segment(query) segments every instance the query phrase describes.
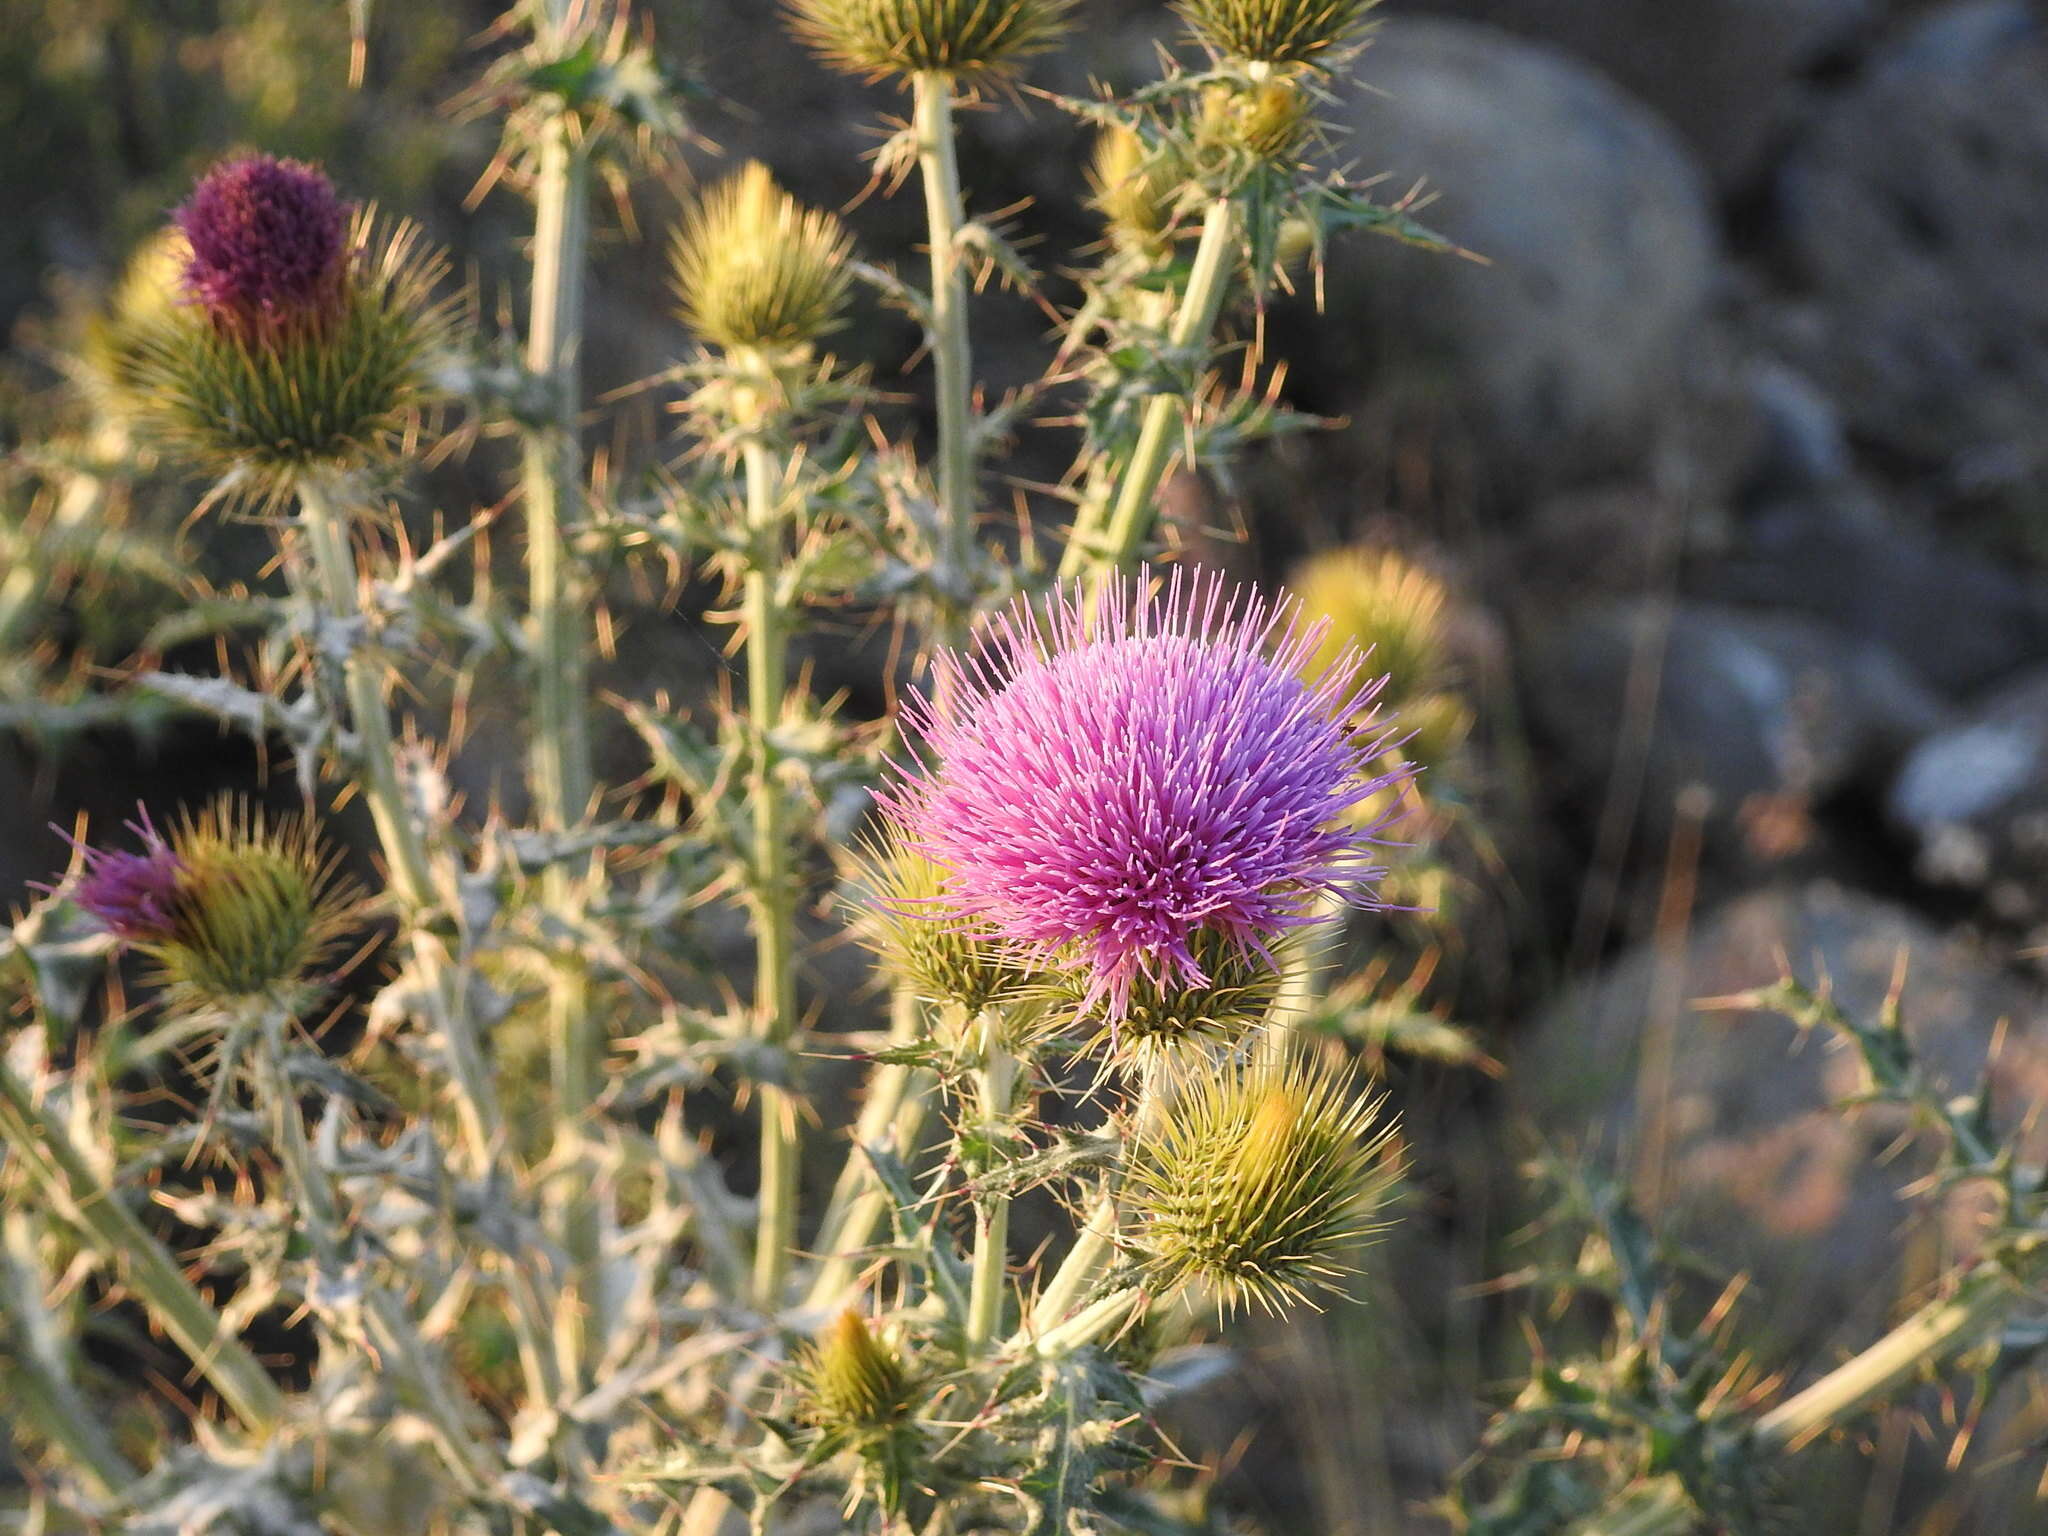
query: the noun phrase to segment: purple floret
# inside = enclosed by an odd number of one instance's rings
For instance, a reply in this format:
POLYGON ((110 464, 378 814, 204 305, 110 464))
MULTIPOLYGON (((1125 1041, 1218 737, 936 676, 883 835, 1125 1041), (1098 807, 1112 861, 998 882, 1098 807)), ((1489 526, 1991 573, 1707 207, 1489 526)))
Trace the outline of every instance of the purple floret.
POLYGON ((1363 655, 1354 649, 1315 678, 1304 675, 1325 632, 1247 590, 1229 591, 1219 576, 1175 572, 1160 595, 1147 579, 1112 581, 1094 600, 1062 593, 1044 621, 1021 607, 1003 615, 972 656, 941 656, 934 702, 913 700, 908 727, 926 759, 885 802, 902 840, 949 873, 943 916, 964 916, 1042 964, 1082 968, 1091 998, 1121 1020, 1136 978, 1206 984, 1189 944, 1204 929, 1262 955, 1285 931, 1312 921, 1317 896, 1327 893, 1370 907, 1378 826, 1361 830, 1346 818, 1352 808, 1406 774, 1373 769, 1387 742, 1353 727, 1378 685, 1357 686, 1363 655))
POLYGON ((144 843, 139 853, 78 845, 86 866, 76 888, 76 904, 124 942, 149 942, 167 938, 173 930, 175 907, 186 866, 154 826, 145 811, 129 827, 144 843))
POLYGON ((205 175, 175 217, 191 248, 184 276, 186 290, 220 323, 243 329, 266 324, 290 324, 327 315, 338 296, 346 267, 349 211, 323 172, 302 163, 261 155, 220 163, 205 175))

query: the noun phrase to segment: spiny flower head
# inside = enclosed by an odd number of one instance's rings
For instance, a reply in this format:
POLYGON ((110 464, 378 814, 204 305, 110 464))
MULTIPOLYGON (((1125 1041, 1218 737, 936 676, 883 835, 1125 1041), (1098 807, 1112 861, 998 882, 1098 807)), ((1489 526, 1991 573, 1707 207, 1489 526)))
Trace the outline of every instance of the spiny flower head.
POLYGON ((764 164, 751 162, 706 194, 686 217, 677 234, 671 257, 683 321, 703 340, 722 348, 777 352, 807 346, 837 327, 849 293, 852 239, 839 219, 826 211, 806 208, 778 187, 764 164))
POLYGON ((1103 215, 1112 238, 1121 246, 1157 255, 1168 245, 1173 229, 1177 200, 1189 179, 1170 140, 1149 144, 1136 130, 1121 123, 1105 126, 1096 139, 1089 174, 1093 205, 1103 215))
POLYGON ((1365 37, 1367 15, 1379 0, 1176 0, 1176 7, 1199 42, 1226 59, 1255 66, 1328 70, 1356 50, 1365 37))
POLYGON ((141 844, 139 851, 80 847, 84 868, 76 888, 76 902, 115 936, 155 961, 160 979, 181 1003, 222 1008, 264 995, 294 997, 318 980, 358 907, 354 889, 337 878, 336 857, 324 849, 312 827, 295 819, 273 824, 259 808, 228 798, 176 823, 166 837, 145 814, 128 825, 141 844))
POLYGON ((970 78, 1011 72, 1025 58, 1054 45, 1076 0, 784 0, 793 32, 838 70, 870 78, 935 73, 970 78))
POLYGON ((1241 1064, 1188 1076, 1165 1114, 1137 1143, 1125 1177, 1134 1248, 1151 1286, 1168 1295, 1199 1287, 1231 1309, 1248 1302, 1273 1312, 1318 1290, 1335 1291, 1353 1268, 1347 1255, 1375 1226, 1398 1169, 1389 1151, 1390 1130, 1372 1131, 1378 1107, 1353 1091, 1346 1075, 1314 1066, 1241 1064))
POLYGON ((300 162, 257 155, 223 162, 209 171, 174 217, 190 248, 182 279, 186 290, 219 326, 245 333, 266 325, 297 325, 326 319, 338 304, 348 262, 348 234, 351 212, 322 171, 300 162))
POLYGON ((918 1487, 930 1478, 921 1433, 915 1421, 915 1409, 924 1385, 902 1353, 855 1310, 842 1311, 817 1339, 801 1348, 792 1369, 797 1419, 816 1437, 808 1456, 817 1460, 845 1455, 857 1469, 850 1478, 845 1513, 850 1520, 861 1504, 871 1500, 888 1515, 902 1517, 918 1487))
POLYGON ((1404 700, 1425 694, 1445 682, 1446 660, 1445 617, 1449 594, 1440 578, 1394 549, 1349 548, 1317 554, 1298 571, 1289 585, 1306 613, 1327 617, 1330 625, 1325 642, 1325 659, 1333 659, 1346 644, 1369 651, 1376 666, 1387 671, 1404 700))
POLYGON ((1084 973, 1086 1004, 1101 1004, 1112 1024, 1128 1015, 1137 981, 1210 983, 1196 946, 1207 932, 1234 950, 1265 954, 1283 933, 1309 922, 1316 899, 1325 892, 1369 905, 1372 833, 1346 825, 1346 811, 1407 770, 1372 771, 1377 745, 1354 729, 1358 657, 1354 652, 1314 677, 1303 672, 1322 635, 1249 590, 1230 590, 1219 577, 1175 572, 1160 593, 1148 577, 1107 581, 1092 598, 1071 590, 1052 599, 1049 616, 1013 607, 971 655, 940 657, 934 703, 914 699, 906 719, 924 759, 885 800, 901 841, 939 866, 948 885, 934 917, 967 917, 1041 966, 1084 973))
POLYGON ((863 859, 862 875, 867 897, 861 923, 864 938, 895 978, 915 988, 919 996, 936 1005, 956 1007, 969 1018, 999 1003, 1013 1009, 1032 983, 1032 975, 1001 945, 964 918, 947 915, 947 879, 926 856, 900 846, 871 850, 863 859))
POLYGON ((258 500, 275 500, 308 471, 351 473, 407 456, 434 408, 447 397, 446 366, 463 345, 460 298, 437 295, 448 266, 411 225, 380 226, 369 212, 350 213, 317 172, 285 161, 236 160, 207 176, 169 230, 180 260, 177 303, 152 302, 136 285, 165 279, 158 259, 138 266, 100 342, 100 370, 110 405, 167 454, 221 477, 224 489, 258 500))

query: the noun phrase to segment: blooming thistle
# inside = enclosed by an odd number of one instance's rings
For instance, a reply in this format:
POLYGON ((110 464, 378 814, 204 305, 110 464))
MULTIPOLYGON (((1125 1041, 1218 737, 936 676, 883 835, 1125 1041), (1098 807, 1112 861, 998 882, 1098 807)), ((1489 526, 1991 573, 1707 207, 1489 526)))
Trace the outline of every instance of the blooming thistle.
POLYGON ((174 219, 171 236, 179 256, 174 303, 154 304, 127 292, 106 340, 107 388, 112 401, 150 439, 176 457, 221 477, 228 489, 273 499, 309 470, 355 472, 411 451, 425 415, 445 396, 441 366, 459 344, 458 301, 437 296, 447 265, 410 224, 380 227, 372 215, 343 203, 323 174, 305 165, 258 155, 226 162, 206 174, 174 219))
POLYGON ((1363 42, 1367 29, 1367 15, 1379 0, 1176 0, 1176 7, 1198 41, 1223 58, 1254 66, 1329 70, 1354 53, 1363 42))
POLYGON ((784 0, 792 31, 836 69, 871 79, 929 73, 971 78, 1011 73, 1028 56, 1045 51, 1057 41, 1076 0, 784 0))
POLYGON ((1346 811, 1409 772, 1404 763, 1374 771, 1384 740, 1355 728, 1356 711, 1379 687, 1358 688, 1358 653, 1305 676, 1323 632, 1248 590, 1231 591, 1219 576, 1174 572, 1161 594, 1148 579, 1110 581, 1090 600, 1073 590, 1056 596, 1045 618, 1020 605, 999 618, 977 651, 939 658, 936 699, 913 698, 906 725, 925 757, 884 800, 901 842, 939 867, 947 887, 932 916, 970 919, 1041 968, 1079 973, 1084 1011, 1101 1006, 1113 1031, 1130 1013, 1137 984, 1208 986, 1218 967, 1204 936, 1272 965, 1272 945, 1307 922, 1325 894, 1372 906, 1371 885, 1382 873, 1367 855, 1382 827, 1347 825, 1346 811))
POLYGON ((273 825, 261 810, 234 799, 223 799, 198 814, 180 819, 166 836, 145 813, 127 825, 142 845, 137 851, 78 845, 83 867, 75 887, 76 903, 116 938, 155 962, 159 979, 183 1005, 229 1009, 254 998, 269 997, 294 1005, 321 980, 359 905, 354 887, 337 876, 338 861, 308 824, 293 818, 273 825))
POLYGON ((1125 1174, 1133 1247, 1148 1286, 1163 1296, 1204 1291, 1231 1310, 1248 1302, 1272 1313, 1317 1291, 1336 1292, 1355 1267, 1348 1256, 1374 1229, 1399 1171, 1388 1128, 1373 1132, 1378 1106, 1354 1092, 1345 1074, 1310 1065, 1235 1064, 1215 1072, 1188 1075, 1166 1113, 1137 1139, 1125 1174))

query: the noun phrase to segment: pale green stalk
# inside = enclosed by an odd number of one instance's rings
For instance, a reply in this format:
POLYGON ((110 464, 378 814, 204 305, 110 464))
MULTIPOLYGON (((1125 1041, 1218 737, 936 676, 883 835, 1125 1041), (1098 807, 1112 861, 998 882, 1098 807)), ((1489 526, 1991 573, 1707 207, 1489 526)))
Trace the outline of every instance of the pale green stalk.
POLYGON ((914 76, 914 129, 927 216, 931 295, 930 328, 935 370, 938 435, 937 480, 941 542, 937 555, 941 645, 957 645, 964 635, 969 610, 960 599, 971 590, 976 512, 971 359, 966 262, 960 245, 966 221, 958 167, 952 76, 928 71, 914 76))
MULTIPOLYGON (((1119 1224, 1119 1208, 1114 1196, 1104 1196, 1091 1210, 1089 1219, 1057 1271, 1036 1298, 1030 1313, 1028 1332, 1043 1335, 1063 1322, 1096 1282, 1114 1257, 1116 1236, 1119 1224)), ((1021 1334, 1013 1345, 1024 1341, 1021 1334)))
POLYGON ((220 1316, 192 1285, 169 1251, 101 1180, 60 1123, 45 1113, 5 1059, 0 1057, 0 1137, 41 1187, 52 1211, 71 1225, 110 1266, 159 1327, 189 1356, 197 1369, 250 1431, 262 1437, 277 1429, 285 1414, 282 1394, 247 1347, 227 1329, 220 1316))
POLYGON ((1114 1334, 1124 1327, 1141 1307, 1144 1299, 1142 1292, 1136 1288, 1126 1288, 1117 1291, 1090 1305, 1061 1324, 1041 1334, 1032 1346, 1040 1357, 1049 1358, 1071 1353, 1114 1334))
MULTIPOLYGON (((765 442, 751 435, 743 447, 750 554, 743 599, 753 771, 749 789, 753 818, 754 921, 757 965, 754 1027, 761 1041, 786 1045, 796 1034, 794 894, 788 807, 780 781, 776 735, 783 721, 787 665, 787 620, 776 590, 782 547, 778 476, 765 442)), ((759 1218, 753 1277, 754 1304, 770 1316, 781 1309, 795 1235, 800 1154, 796 1102, 781 1084, 762 1084, 759 1218)))
MULTIPOLYGON (((987 1352, 1000 1322, 1007 1283, 1008 1238, 1011 1197, 1007 1192, 993 1192, 977 1199, 975 1206, 975 1237, 965 1342, 970 1358, 987 1352)), ((1013 1100, 1019 1061, 996 1041, 997 1020, 985 1013, 981 1026, 986 1036, 984 1064, 976 1074, 985 1144, 992 1147, 1003 1134, 1013 1100)))
MULTIPOLYGON (((1076 525, 1063 557, 1060 576, 1068 581, 1090 571, 1098 577, 1125 567, 1139 552, 1154 523, 1157 490, 1174 455, 1184 407, 1180 396, 1160 393, 1146 402, 1138 438, 1104 530, 1085 517, 1076 525)), ((1215 329, 1229 288, 1240 231, 1234 201, 1220 197, 1209 204, 1185 291, 1168 337, 1177 357, 1187 357, 1206 347, 1215 329)))
MULTIPOLYGON (((880 1144, 904 1158, 914 1151, 936 1083, 930 1071, 890 1062, 877 1069, 852 1136, 852 1144, 833 1191, 814 1246, 822 1258, 806 1299, 807 1308, 826 1311, 839 1305, 855 1276, 859 1251, 870 1243, 888 1208, 888 1196, 863 1148, 880 1144)), ((923 1029, 923 1005, 913 990, 899 983, 892 995, 890 1044, 900 1046, 915 1042, 923 1029)))
POLYGON ((0 1251, 0 1340, 6 1341, 7 1375, 3 1378, 19 1421, 38 1430, 63 1455, 95 1494, 109 1498, 135 1481, 138 1475, 116 1447, 105 1421, 78 1388, 61 1353, 56 1329, 44 1301, 43 1280, 26 1213, 9 1214, 0 1251))

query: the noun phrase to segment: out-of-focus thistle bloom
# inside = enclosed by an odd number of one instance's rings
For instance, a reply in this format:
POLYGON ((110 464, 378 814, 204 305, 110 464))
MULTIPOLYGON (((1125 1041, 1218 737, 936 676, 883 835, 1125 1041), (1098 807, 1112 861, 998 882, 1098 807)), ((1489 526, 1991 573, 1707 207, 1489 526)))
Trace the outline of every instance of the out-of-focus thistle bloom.
POLYGON ((128 825, 142 845, 137 851, 81 847, 83 869, 74 892, 78 905, 116 937, 156 962, 158 978, 181 1004, 226 1009, 260 997, 294 1006, 319 984, 360 904, 352 886, 337 877, 337 862, 309 825, 293 818, 273 825, 260 809, 225 799, 176 823, 166 837, 146 815, 128 825))
POLYGON ((1227 949, 1266 957, 1283 933, 1307 923, 1325 893, 1370 906, 1374 833, 1347 824, 1346 812, 1407 770, 1373 771, 1379 745, 1354 729, 1359 657, 1352 653, 1313 678, 1303 672, 1322 635, 1248 589, 1231 591, 1219 577, 1175 571, 1160 594, 1148 578, 1106 582, 1094 597, 1059 594, 1044 619, 1023 605, 1006 612, 974 653, 940 657, 934 703, 914 698, 906 721, 925 758, 884 801, 902 843, 940 867, 947 889, 934 917, 965 917, 1020 950, 1035 967, 1082 974, 1084 1007, 1101 1006, 1113 1027, 1129 1016, 1137 983, 1208 985, 1216 979, 1196 948, 1209 933, 1227 949))
POLYGON ((847 1453, 857 1460, 861 1474, 854 1479, 847 1503, 848 1516, 869 1495, 888 1513, 900 1516, 916 1483, 922 1460, 922 1443, 913 1415, 922 1385, 900 1352, 854 1310, 842 1311, 817 1339, 801 1348, 792 1370, 797 1420, 818 1437, 810 1454, 819 1460, 847 1453))
POLYGON ((1050 48, 1058 39, 1076 0, 784 0, 793 32, 833 66, 844 72, 874 79, 931 72, 970 78, 1012 73, 1025 58, 1050 48))
POLYGON ((1188 180, 1172 146, 1165 141, 1149 145, 1138 132, 1119 123, 1104 128, 1097 137, 1089 173, 1093 205, 1104 216, 1110 236, 1119 246, 1156 255, 1163 252, 1173 229, 1176 200, 1188 180))
POLYGON ((1379 0, 1176 0, 1176 7, 1199 42, 1226 59, 1256 66, 1328 70, 1340 63, 1363 43, 1367 30, 1367 16, 1379 0))
POLYGON ((1245 89, 1220 84, 1203 93, 1201 116, 1195 131, 1196 159, 1205 170, 1228 160, 1260 165, 1292 166, 1306 147, 1314 130, 1313 97, 1296 82, 1286 79, 1267 79, 1245 89))
POLYGON ((203 177, 175 219, 190 248, 183 278, 186 292, 204 307, 217 326, 252 335, 270 326, 291 329, 327 324, 339 308, 348 260, 349 211, 324 173, 299 162, 259 155, 222 163, 203 177))
POLYGON ((708 192, 685 217, 673 244, 672 261, 682 320, 701 339, 726 350, 783 353, 807 347, 838 327, 849 294, 852 240, 841 221, 829 212, 806 208, 779 188, 764 165, 753 161, 708 192))
POLYGON ((178 214, 172 240, 181 260, 172 303, 152 302, 134 289, 146 277, 163 282, 163 269, 154 258, 127 286, 106 340, 105 382, 114 403, 149 440, 245 494, 275 498, 307 471, 354 472, 410 451, 424 417, 444 396, 443 367, 459 345, 459 298, 437 296, 448 266, 407 223, 380 228, 370 213, 348 209, 318 170, 256 156, 227 163, 207 175, 178 214))
POLYGON ((929 1003, 958 1007, 968 1018, 998 1004, 1012 1006, 1025 994, 1033 979, 1001 943, 990 938, 969 920, 948 914, 947 883, 941 871, 920 853, 897 846, 872 851, 861 861, 867 900, 861 923, 864 938, 894 977, 910 985, 929 1003))
POLYGON ((1248 1302, 1271 1312, 1319 1291, 1336 1291, 1355 1269, 1351 1253, 1375 1229, 1399 1168, 1390 1148, 1391 1128, 1373 1130, 1378 1106, 1355 1093, 1345 1075, 1314 1066, 1237 1065, 1186 1077, 1174 1102, 1134 1147, 1125 1176, 1133 1247, 1151 1288, 1166 1296, 1197 1289, 1233 1309, 1248 1302))

